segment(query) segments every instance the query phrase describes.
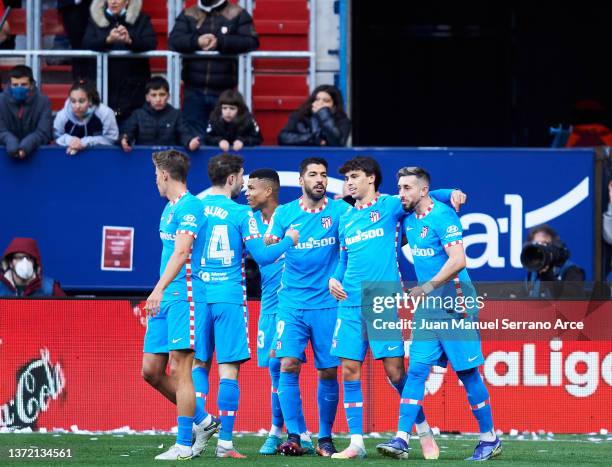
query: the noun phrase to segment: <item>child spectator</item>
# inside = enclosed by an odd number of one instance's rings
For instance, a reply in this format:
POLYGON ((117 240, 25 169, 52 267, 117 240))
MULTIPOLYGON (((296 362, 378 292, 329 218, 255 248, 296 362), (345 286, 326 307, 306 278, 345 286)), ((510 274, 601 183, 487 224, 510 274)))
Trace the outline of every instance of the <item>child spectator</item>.
POLYGON ((262 137, 258 126, 248 109, 241 94, 234 90, 227 90, 222 92, 216 105, 210 116, 210 120, 206 132, 205 141, 207 145, 214 145, 219 147, 222 151, 226 152, 231 148, 235 151, 239 151, 245 146, 254 146, 262 144, 262 137))
POLYGON ((345 146, 350 133, 351 123, 344 110, 342 95, 336 87, 329 85, 322 85, 317 87, 300 108, 289 117, 289 121, 278 136, 278 144, 283 145, 310 146, 345 146))
POLYGON ((66 154, 75 155, 79 151, 91 146, 102 145, 113 145, 118 138, 119 133, 115 116, 113 110, 100 101, 99 94, 93 85, 86 81, 81 80, 74 83, 70 90, 69 96, 65 103, 64 108, 57 113, 54 123, 54 134, 56 144, 67 147, 66 154))
POLYGON ((197 150, 200 145, 200 139, 186 124, 179 110, 168 103, 170 95, 168 82, 163 77, 154 77, 145 85, 145 95, 146 103, 132 114, 123 127, 121 145, 124 151, 128 152, 132 150, 132 145, 166 146, 183 145, 191 151, 197 150))

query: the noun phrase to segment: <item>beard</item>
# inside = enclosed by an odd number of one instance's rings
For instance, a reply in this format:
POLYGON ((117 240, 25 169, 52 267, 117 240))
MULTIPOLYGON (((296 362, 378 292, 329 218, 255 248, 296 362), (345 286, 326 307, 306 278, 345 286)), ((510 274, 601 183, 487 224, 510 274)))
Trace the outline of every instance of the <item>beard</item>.
POLYGON ((405 212, 406 212, 414 211, 415 208, 418 203, 413 201, 414 202, 410 202, 406 203, 402 202, 402 205, 405 212))
POLYGON ((316 201, 320 200, 325 196, 326 188, 324 185, 316 185, 315 187, 311 188, 310 188, 305 185, 304 186, 304 192, 308 198, 309 198, 316 201), (314 192, 314 188, 318 188, 319 187, 323 188, 323 190, 321 194, 317 193, 314 192))

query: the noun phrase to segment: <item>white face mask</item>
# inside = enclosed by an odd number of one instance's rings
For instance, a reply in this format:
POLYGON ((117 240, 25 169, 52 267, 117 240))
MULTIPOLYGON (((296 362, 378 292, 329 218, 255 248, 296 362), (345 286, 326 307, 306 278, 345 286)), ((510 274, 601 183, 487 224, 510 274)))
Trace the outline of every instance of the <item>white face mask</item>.
POLYGON ((26 258, 22 258, 22 259, 18 261, 15 265, 14 271, 20 278, 24 280, 28 280, 32 278, 34 274, 33 264, 30 260, 26 258))

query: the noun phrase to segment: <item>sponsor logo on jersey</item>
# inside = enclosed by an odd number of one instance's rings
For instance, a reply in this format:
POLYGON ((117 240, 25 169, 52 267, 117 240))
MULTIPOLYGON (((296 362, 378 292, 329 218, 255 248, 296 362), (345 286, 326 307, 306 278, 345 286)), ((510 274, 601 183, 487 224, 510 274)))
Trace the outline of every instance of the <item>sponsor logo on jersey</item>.
POLYGON ((336 238, 332 236, 331 237, 327 237, 320 239, 315 239, 311 236, 306 242, 299 242, 295 247, 295 249, 310 249, 330 246, 336 244, 336 238))
POLYGON ((259 233, 259 231, 256 220, 254 217, 250 217, 249 221, 248 222, 249 233, 252 235, 258 235, 259 233))
POLYGON ((174 234, 167 232, 160 231, 160 238, 161 240, 165 240, 174 241, 176 236, 174 234))
POLYGON ((423 248, 413 247, 415 248, 411 248, 411 250, 413 257, 430 257, 435 255, 435 252, 433 248, 423 248))
POLYGON ((380 212, 377 210, 373 211, 371 211, 369 215, 370 215, 370 221, 374 223, 380 220, 380 212))
POLYGON ((186 214, 182 219, 180 226, 188 226, 192 227, 197 228, 196 218, 197 217, 192 214, 186 214))
POLYGON ((457 233, 459 229, 458 228, 456 225, 451 225, 447 228, 446 233, 448 234, 452 234, 457 233))
POLYGON ((421 238, 425 238, 427 235, 429 228, 428 230, 428 226, 423 226, 421 230, 420 235, 421 238))
POLYGON ((328 229, 331 227, 332 223, 332 217, 330 216, 325 216, 321 218, 321 223, 323 227, 323 228, 328 229))
POLYGON ((361 230, 357 230, 356 234, 346 238, 346 245, 351 245, 358 242, 364 241, 375 238, 384 236, 384 229, 380 228, 372 229, 362 232, 361 230))

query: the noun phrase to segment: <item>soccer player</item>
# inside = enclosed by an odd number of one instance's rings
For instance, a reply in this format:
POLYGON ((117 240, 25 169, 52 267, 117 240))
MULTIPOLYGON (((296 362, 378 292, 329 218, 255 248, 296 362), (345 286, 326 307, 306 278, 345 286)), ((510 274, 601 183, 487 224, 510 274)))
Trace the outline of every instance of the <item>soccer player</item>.
MULTIPOLYGON (((237 155, 221 154, 210 159, 208 165, 208 175, 212 185, 210 192, 203 200, 204 214, 207 218, 206 233, 206 244, 203 251, 201 276, 206 286, 207 307, 202 322, 202 345, 196 348, 196 367, 194 371, 194 382, 198 396, 198 405, 204 405, 204 400, 208 392, 208 376, 213 352, 216 352, 220 379, 218 395, 218 403, 221 425, 216 453, 217 457, 245 458, 233 446, 232 433, 239 400, 238 372, 241 364, 250 358, 248 331, 248 312, 246 304, 246 290, 244 282, 244 257, 246 248, 258 263, 264 265, 273 262, 298 241, 299 233, 291 228, 279 244, 268 247, 264 244, 251 209, 234 201, 240 193, 243 183, 243 159, 237 155)), ((194 445, 195 453, 204 448, 194 445)))
POLYGON ((178 431, 176 444, 167 451, 157 456, 156 460, 182 460, 192 458, 192 426, 195 420, 197 434, 200 438, 213 435, 217 427, 203 422, 204 414, 195 408, 195 396, 191 373, 196 337, 194 330, 196 321, 206 303, 204 285, 198 273, 200 269, 199 259, 192 263, 192 257, 201 258, 205 236, 201 235, 205 221, 201 201, 187 191, 186 180, 189 164, 189 157, 175 150, 153 152, 157 188, 161 196, 167 198, 168 202, 162 214, 159 229, 162 245, 160 278, 146 302, 145 308, 149 316, 145 336, 142 374, 146 381, 177 406, 178 418, 178 431), (170 360, 170 376, 166 376, 165 369, 170 360))
MULTIPOLYGON (((276 331, 278 299, 277 293, 279 289, 285 259, 281 257, 274 263, 260 267, 261 283, 262 290, 260 315, 258 325, 257 348, 257 361, 259 367, 268 368, 271 379, 271 396, 272 422, 269 434, 259 451, 263 455, 274 455, 278 453, 278 448, 282 442, 281 438, 284 421, 278 395, 278 386, 280 375, 280 360, 276 357, 274 348, 276 331)), ((277 172, 272 169, 256 169, 250 173, 247 185, 246 195, 249 206, 253 209, 260 233, 265 234, 273 214, 279 204, 280 179, 277 172)), ((315 450, 307 433, 303 413, 298 415, 302 440, 302 447, 309 453, 314 454, 315 450)))
POLYGON ((428 322, 454 322, 458 325, 463 320, 476 320, 477 306, 476 294, 466 269, 466 261, 462 238, 461 222, 455 212, 447 206, 431 199, 429 191, 430 176, 424 169, 417 167, 404 167, 398 173, 399 192, 405 210, 415 210, 403 221, 403 227, 409 246, 413 252, 428 252, 424 254, 413 254, 416 273, 420 285, 410 290, 410 297, 431 298, 441 298, 438 302, 446 304, 449 297, 453 305, 446 308, 435 301, 421 301, 412 319, 416 323, 411 347, 408 379, 401 396, 398 432, 395 438, 377 446, 378 451, 387 456, 405 459, 408 455, 409 432, 423 400, 426 380, 432 365, 445 366, 450 362, 466 390, 469 403, 480 429, 480 440, 472 456, 465 460, 484 461, 501 454, 502 446, 494 431, 488 392, 478 370, 484 362, 478 330, 461 329, 457 331, 431 330, 419 323, 428 322))
MULTIPOLYGON (((404 362, 404 349, 401 331, 378 332, 372 327, 373 315, 367 299, 381 287, 385 294, 401 293, 401 281, 397 260, 398 222, 406 215, 399 197, 378 194, 378 189, 382 180, 380 165, 371 157, 357 157, 346 162, 339 170, 345 177, 348 192, 355 200, 355 205, 340 217, 339 235, 341 254, 337 269, 329 280, 330 293, 340 301, 331 354, 341 358, 344 390, 344 405, 351 438, 349 446, 343 451, 331 457, 340 459, 363 458, 366 454, 363 438, 363 399, 361 387, 361 368, 369 346, 374 359, 381 360, 390 383, 401 395, 406 381, 404 362)), ((421 409, 417 423, 424 455, 428 459, 437 459, 439 451, 429 426, 421 409)), ((447 202, 453 195, 453 190, 439 190, 433 195, 447 202)), ((386 315, 376 316, 393 322, 397 321, 397 310, 392 309, 386 315)), ((460 199, 463 194, 457 191, 454 196, 460 199)))
POLYGON ((331 432, 337 409, 339 387, 337 377, 338 358, 330 355, 330 350, 336 318, 337 301, 327 292, 327 280, 335 269, 338 261, 338 224, 340 216, 349 206, 346 202, 331 200, 326 196, 328 163, 324 159, 313 157, 301 161, 299 182, 302 188, 302 197, 276 209, 266 234, 268 241, 278 240, 287 229, 294 228, 300 232, 301 242, 287 252, 278 297, 279 302, 277 316, 276 354, 281 360, 278 394, 289 438, 278 449, 284 455, 303 455, 305 450, 301 447, 299 416, 302 410, 299 382, 299 374, 305 358, 304 351, 309 340, 312 346, 318 375, 317 395, 319 418, 319 434, 317 453, 322 456, 331 456, 336 450, 332 440, 331 432))

